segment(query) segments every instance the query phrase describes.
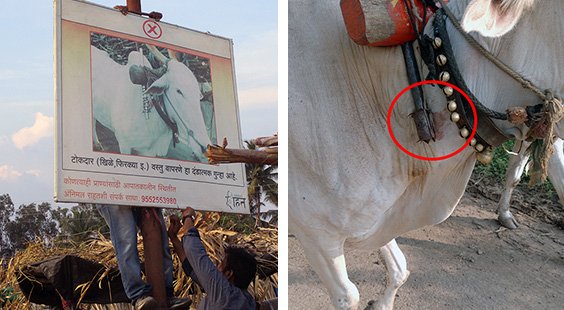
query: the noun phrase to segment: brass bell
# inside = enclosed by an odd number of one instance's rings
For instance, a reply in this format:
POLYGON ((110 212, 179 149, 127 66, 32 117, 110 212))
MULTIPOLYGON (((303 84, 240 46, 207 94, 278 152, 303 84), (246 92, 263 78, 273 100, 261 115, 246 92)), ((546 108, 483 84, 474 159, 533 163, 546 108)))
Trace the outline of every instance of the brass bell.
POLYGON ((456 101, 452 100, 451 100, 447 102, 447 109, 451 112, 453 112, 457 109, 457 105, 456 101))
POLYGON ((436 63, 440 66, 444 66, 447 62, 447 57, 445 55, 441 54, 436 58, 436 63))
POLYGON ((460 114, 456 112, 454 112, 450 115, 450 119, 451 121, 456 123, 457 122, 460 120, 460 114))
POLYGON ((480 162, 484 164, 487 164, 491 162, 493 158, 493 153, 489 150, 486 151, 478 153, 476 153, 476 159, 480 162))
POLYGON ((475 146, 477 142, 477 139, 476 138, 472 138, 472 140, 470 142, 470 146, 475 146))
POLYGON ((445 71, 444 71, 440 73, 439 78, 440 80, 444 82, 448 82, 450 80, 450 76, 449 72, 445 71))
POLYGON ((482 152, 484 150, 484 146, 483 145, 478 143, 478 144, 475 145, 475 150, 478 152, 482 152))
POLYGON ((444 95, 448 97, 452 95, 454 91, 452 87, 448 86, 447 86, 443 88, 443 91, 444 95))
POLYGON ((433 48, 435 49, 439 49, 442 45, 442 39, 439 37, 435 37, 432 44, 433 44, 433 48))
POLYGON ((460 129, 459 133, 462 138, 466 138, 468 137, 470 133, 468 129, 464 127, 460 129))

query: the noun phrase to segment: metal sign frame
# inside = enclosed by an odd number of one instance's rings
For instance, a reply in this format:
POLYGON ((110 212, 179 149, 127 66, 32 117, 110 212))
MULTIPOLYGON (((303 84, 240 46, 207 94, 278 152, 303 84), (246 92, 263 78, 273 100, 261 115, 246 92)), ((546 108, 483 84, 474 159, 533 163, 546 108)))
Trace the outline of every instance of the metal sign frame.
POLYGON ((240 213, 249 213, 245 168, 243 164, 211 165, 202 156, 202 146, 227 138, 234 147, 242 148, 240 120, 237 99, 232 40, 129 14, 125 16, 117 10, 81 1, 57 0, 55 6, 55 201, 60 202, 95 203, 156 207, 182 208, 188 205, 200 210, 240 213), (171 59, 159 64, 153 47, 171 59))

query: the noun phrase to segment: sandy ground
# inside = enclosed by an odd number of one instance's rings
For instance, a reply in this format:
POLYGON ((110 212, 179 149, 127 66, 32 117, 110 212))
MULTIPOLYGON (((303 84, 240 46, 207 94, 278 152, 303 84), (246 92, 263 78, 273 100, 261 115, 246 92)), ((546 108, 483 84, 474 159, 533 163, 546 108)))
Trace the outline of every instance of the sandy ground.
MULTIPOLYGON (((514 213, 522 225, 516 230, 501 228, 494 213, 500 189, 479 184, 469 188, 452 216, 441 224, 411 232, 397 239, 399 245, 406 257, 411 275, 396 296, 395 309, 556 309, 564 309, 564 231, 562 227, 564 210, 557 201, 534 197, 528 190, 520 190, 514 196, 514 213)), ((333 309, 328 294, 309 264, 297 239, 290 234, 288 271, 289 293, 288 310, 333 309)), ((351 251, 346 254, 349 276, 359 289, 361 297, 359 309, 364 309, 370 301, 376 299, 383 288, 384 270, 376 251, 351 251)))

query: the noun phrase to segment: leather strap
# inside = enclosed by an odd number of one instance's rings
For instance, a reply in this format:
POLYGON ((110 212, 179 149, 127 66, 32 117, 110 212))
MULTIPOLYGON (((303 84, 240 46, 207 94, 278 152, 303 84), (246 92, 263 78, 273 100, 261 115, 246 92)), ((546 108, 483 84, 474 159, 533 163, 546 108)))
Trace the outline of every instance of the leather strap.
MULTIPOLYGON (((452 84, 458 87, 466 93, 469 97, 474 98, 469 89, 465 89, 465 83, 456 78, 457 74, 451 74, 458 71, 455 60, 444 55, 453 55, 445 49, 451 50, 448 34, 447 37, 440 37, 442 43, 435 47, 434 51, 435 55, 435 59, 440 56, 445 57, 446 62, 437 62, 437 67, 435 79, 439 79, 452 84), (441 78, 443 72, 449 72, 450 79, 446 80, 441 78)), ((496 126, 492 119, 483 112, 477 109, 477 117, 478 117, 476 134, 474 136, 478 142, 483 145, 485 150, 489 147, 497 147, 513 137, 504 133, 500 128, 496 126)), ((465 97, 460 94, 455 90, 451 96, 447 96, 447 100, 455 100, 457 104, 456 112, 460 115, 460 119, 456 124, 459 129, 465 127, 472 133, 474 121, 472 110, 470 105, 467 101, 465 97)), ((434 24, 436 37, 440 33, 446 33, 446 29, 437 30, 438 25, 444 25, 444 23, 437 23, 435 20, 434 24)), ((440 9, 435 17, 437 19, 443 18, 440 9)), ((445 85, 439 85, 444 89, 445 85)))

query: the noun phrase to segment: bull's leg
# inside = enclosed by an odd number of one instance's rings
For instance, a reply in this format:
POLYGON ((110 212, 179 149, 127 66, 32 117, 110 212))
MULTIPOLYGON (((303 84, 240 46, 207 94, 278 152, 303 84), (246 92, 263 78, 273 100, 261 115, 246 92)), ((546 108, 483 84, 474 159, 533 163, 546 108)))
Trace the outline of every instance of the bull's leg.
POLYGON ((520 179, 527 162, 529 156, 525 154, 526 149, 529 147, 530 143, 525 141, 516 141, 513 152, 519 155, 512 155, 509 162, 505 180, 505 187, 498 204, 498 208, 497 210, 499 223, 504 226, 511 229, 517 228, 519 224, 512 214, 509 209, 512 192, 517 185, 520 179))
POLYGON ((315 240, 305 237, 301 234, 296 234, 311 265, 329 292, 334 308, 340 310, 357 310, 359 302, 359 292, 355 285, 349 280, 346 268, 344 253, 344 240, 340 240, 332 238, 326 235, 321 236, 315 240))
POLYGON ((394 239, 380 249, 380 255, 387 269, 387 279, 384 294, 380 300, 379 300, 375 309, 384 310, 389 310, 393 309, 393 305, 396 293, 399 288, 407 279, 409 275, 409 271, 408 271, 405 257, 394 239))
POLYGON ((555 153, 550 157, 549 162, 548 177, 557 192, 560 199, 560 203, 564 205, 564 152, 563 148, 564 144, 564 140, 558 139, 554 143, 555 153))

